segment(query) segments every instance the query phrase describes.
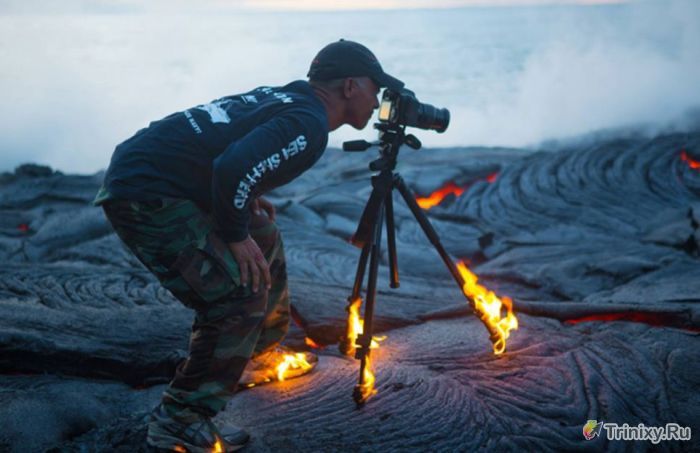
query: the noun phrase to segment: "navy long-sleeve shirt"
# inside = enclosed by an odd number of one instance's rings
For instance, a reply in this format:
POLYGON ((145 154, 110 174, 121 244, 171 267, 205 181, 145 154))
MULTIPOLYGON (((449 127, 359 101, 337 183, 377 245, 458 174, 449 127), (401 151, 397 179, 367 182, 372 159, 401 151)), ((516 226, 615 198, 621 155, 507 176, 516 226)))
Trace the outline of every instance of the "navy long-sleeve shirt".
POLYGON ((163 197, 186 198, 211 211, 222 238, 229 242, 237 242, 248 237, 249 204, 254 198, 299 176, 319 159, 326 147, 329 129, 325 108, 306 81, 299 80, 282 87, 259 87, 247 93, 229 96, 169 116, 153 123, 116 147, 102 185, 111 198, 144 201, 163 197))

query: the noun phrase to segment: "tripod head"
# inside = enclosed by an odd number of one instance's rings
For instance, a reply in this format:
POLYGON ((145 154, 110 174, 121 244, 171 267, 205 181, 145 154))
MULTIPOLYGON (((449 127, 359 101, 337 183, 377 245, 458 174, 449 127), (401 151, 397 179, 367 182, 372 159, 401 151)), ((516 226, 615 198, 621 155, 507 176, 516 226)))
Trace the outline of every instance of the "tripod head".
POLYGON ((422 145, 419 139, 412 134, 405 134, 405 126, 388 124, 383 122, 374 123, 374 128, 379 131, 379 141, 375 142, 368 142, 364 140, 359 140, 347 141, 343 143, 343 150, 347 152, 363 152, 374 146, 379 146, 380 158, 370 163, 369 168, 373 171, 394 170, 397 162, 400 147, 404 144, 415 150, 421 149, 422 145))

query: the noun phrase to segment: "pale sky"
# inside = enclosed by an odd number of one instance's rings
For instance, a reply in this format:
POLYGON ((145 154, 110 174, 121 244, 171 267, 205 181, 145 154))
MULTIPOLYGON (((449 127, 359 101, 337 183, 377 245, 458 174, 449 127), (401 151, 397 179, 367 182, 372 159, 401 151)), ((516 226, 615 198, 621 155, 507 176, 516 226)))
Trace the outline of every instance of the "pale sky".
POLYGON ((542 5, 589 5, 614 4, 661 0, 202 0, 195 2, 188 0, 151 0, 147 2, 136 0, 1 0, 0 4, 0 14, 21 13, 26 14, 83 13, 105 13, 110 14, 148 12, 156 11, 163 12, 181 12, 191 10, 212 10, 217 11, 234 9, 257 10, 281 10, 318 11, 341 10, 443 8, 455 8, 475 6, 480 7, 533 6, 542 5))
POLYGON ((268 9, 328 10, 347 9, 398 9, 421 8, 449 8, 475 6, 483 7, 496 6, 548 5, 561 4, 579 4, 583 5, 625 3, 629 0, 336 0, 332 1, 316 0, 243 0, 242 3, 253 8, 268 9))
MULTIPOLYGON (((649 130, 671 126, 685 130, 687 112, 700 110, 700 27, 700 0, 628 0, 624 6, 596 6, 592 0, 401 0, 344 0, 320 2, 326 12, 305 13, 319 3, 309 0, 14 0, 0 0, 0 99, 0 170, 5 171, 25 162, 41 163, 66 172, 93 173, 105 167, 115 146, 152 121, 179 110, 262 85, 277 86, 305 76, 309 60, 321 46, 342 37, 362 42, 373 50, 389 73, 403 80, 423 102, 450 109, 453 124, 445 134, 419 133, 425 146, 529 146, 551 138, 570 137, 601 129, 648 125, 649 130), (352 8, 366 8, 359 12, 335 13, 352 8)), ((346 140, 377 138, 371 126, 360 132, 345 125, 330 135, 329 146, 337 147, 346 140)))

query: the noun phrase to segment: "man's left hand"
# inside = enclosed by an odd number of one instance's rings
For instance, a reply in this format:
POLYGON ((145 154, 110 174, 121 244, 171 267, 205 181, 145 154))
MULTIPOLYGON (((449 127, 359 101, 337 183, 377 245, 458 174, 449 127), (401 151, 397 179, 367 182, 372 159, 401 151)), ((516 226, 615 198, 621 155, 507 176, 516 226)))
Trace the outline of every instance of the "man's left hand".
POLYGON ((265 211, 269 217, 270 221, 275 222, 275 208, 272 203, 263 197, 259 197, 251 202, 250 207, 251 211, 256 215, 261 215, 261 209, 265 211))

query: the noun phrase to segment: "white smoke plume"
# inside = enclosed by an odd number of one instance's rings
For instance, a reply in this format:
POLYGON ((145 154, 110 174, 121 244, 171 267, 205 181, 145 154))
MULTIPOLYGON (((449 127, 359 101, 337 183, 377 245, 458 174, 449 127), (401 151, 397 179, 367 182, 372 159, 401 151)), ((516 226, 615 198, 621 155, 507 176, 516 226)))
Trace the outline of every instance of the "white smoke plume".
MULTIPOLYGON (((644 125, 648 130, 682 126, 685 113, 700 106, 700 32, 696 22, 700 15, 700 3, 692 0, 633 2, 620 5, 471 8, 437 11, 400 11, 317 13, 241 12, 231 8, 216 12, 221 3, 213 0, 202 11, 179 10, 186 2, 162 2, 145 9, 135 1, 105 2, 70 1, 61 9, 52 1, 27 2, 9 0, 0 4, 0 97, 0 172, 24 162, 39 162, 67 172, 93 172, 106 167, 114 147, 150 121, 221 96, 245 91, 260 85, 281 84, 304 77, 311 57, 325 44, 341 37, 361 41, 375 51, 387 71, 403 79, 422 101, 450 108, 453 118, 446 134, 418 131, 425 146, 501 145, 526 147, 547 139, 573 136, 596 130, 644 125)), ((345 127, 331 134, 330 145, 335 146, 348 139, 376 137, 370 127, 361 132, 345 127)))

